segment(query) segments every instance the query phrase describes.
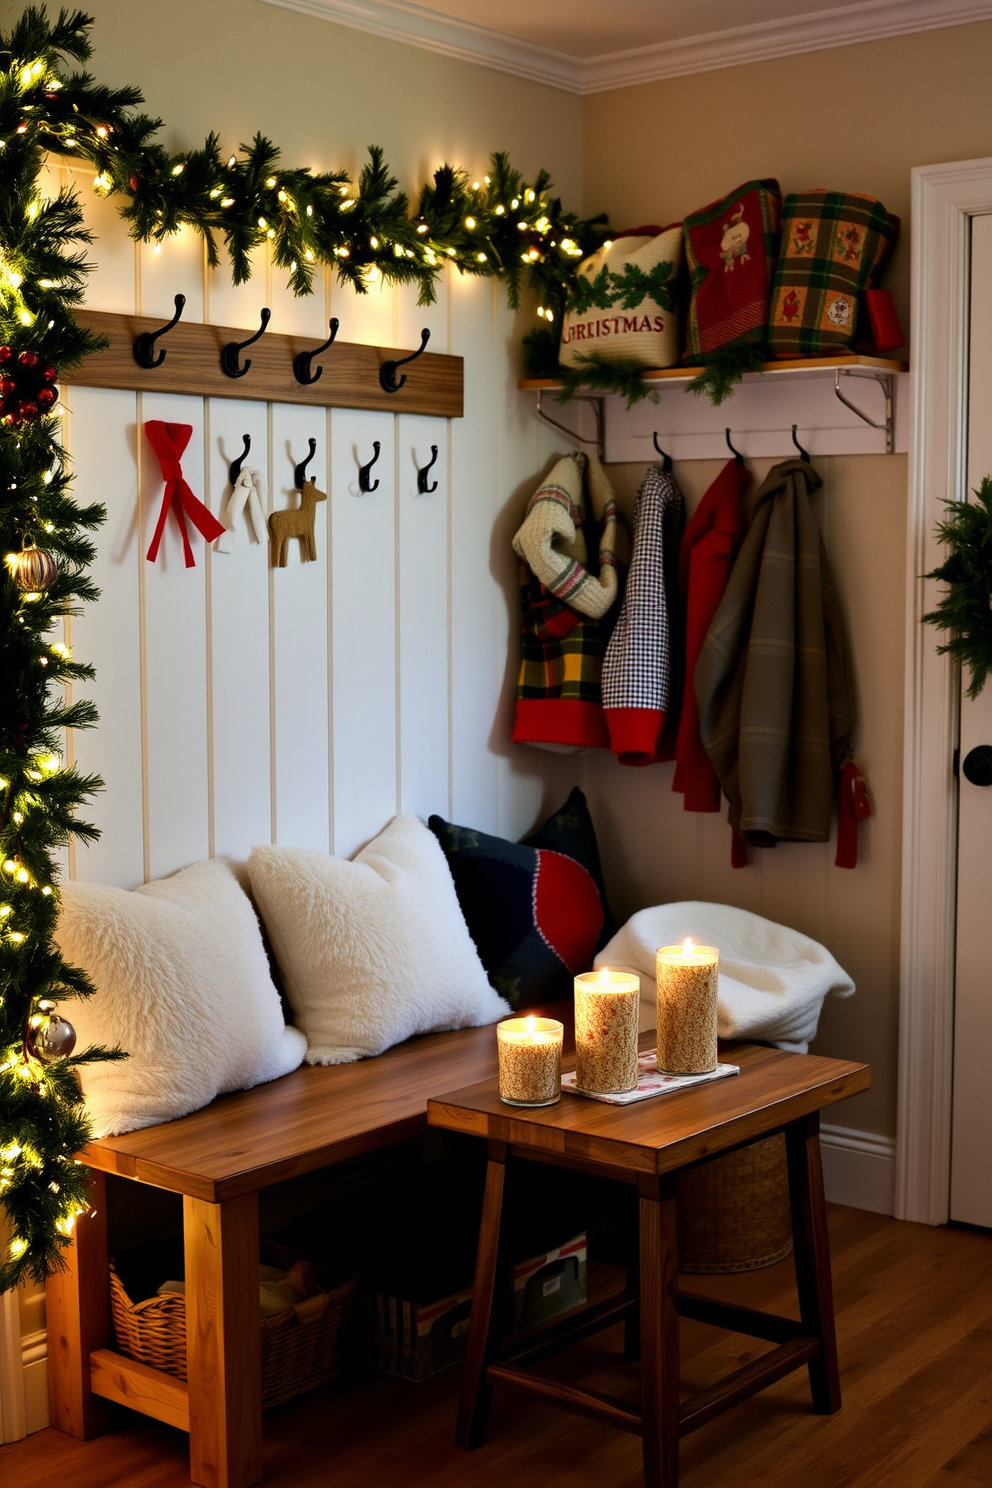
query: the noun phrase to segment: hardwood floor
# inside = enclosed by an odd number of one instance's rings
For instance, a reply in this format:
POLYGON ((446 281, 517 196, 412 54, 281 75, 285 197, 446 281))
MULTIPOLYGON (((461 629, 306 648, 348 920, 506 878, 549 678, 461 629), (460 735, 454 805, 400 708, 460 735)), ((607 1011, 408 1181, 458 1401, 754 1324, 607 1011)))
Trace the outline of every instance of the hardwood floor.
MULTIPOLYGON (((844 1407, 834 1418, 811 1415, 806 1371, 795 1374, 701 1429, 682 1443, 682 1483, 693 1488, 992 1488, 992 1234, 961 1229, 932 1229, 833 1206, 830 1221, 844 1407)), ((458 1371, 452 1370, 419 1385, 369 1373, 266 1414, 264 1482, 274 1488, 569 1488, 639 1488, 639 1440, 543 1406, 506 1388, 496 1391, 487 1445, 469 1455, 452 1446, 458 1371)), ((114 1435, 80 1445, 50 1429, 0 1451, 0 1481, 4 1488, 181 1488, 188 1482, 186 1437, 121 1409, 114 1435)), ((683 1381, 693 1392, 762 1352, 764 1344, 683 1322, 683 1381)), ((581 1379, 611 1393, 636 1398, 636 1374, 622 1362, 619 1327, 554 1361, 562 1378, 581 1379)), ((796 1316, 791 1260, 746 1276, 687 1279, 693 1289, 796 1316)))

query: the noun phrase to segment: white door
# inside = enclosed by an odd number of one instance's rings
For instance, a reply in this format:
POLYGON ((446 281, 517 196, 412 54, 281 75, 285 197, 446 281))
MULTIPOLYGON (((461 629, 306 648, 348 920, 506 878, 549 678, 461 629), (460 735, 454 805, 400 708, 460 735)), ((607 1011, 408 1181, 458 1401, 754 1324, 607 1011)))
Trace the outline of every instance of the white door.
MULTIPOLYGON (((992 772, 992 680, 975 702, 967 699, 967 677, 962 679, 960 749, 957 956, 956 960, 951 1219, 992 1228, 992 784, 974 783, 992 772)), ((992 219, 992 215, 973 218, 972 243, 968 471, 969 493, 976 489, 985 475, 992 476, 992 219)))

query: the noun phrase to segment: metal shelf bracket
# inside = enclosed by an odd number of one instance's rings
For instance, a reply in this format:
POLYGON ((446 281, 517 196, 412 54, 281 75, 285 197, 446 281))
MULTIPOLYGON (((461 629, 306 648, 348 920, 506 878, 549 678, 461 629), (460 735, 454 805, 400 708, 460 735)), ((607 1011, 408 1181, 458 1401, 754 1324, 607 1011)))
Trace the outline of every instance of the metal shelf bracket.
POLYGON ((835 392, 838 399, 847 407, 871 427, 885 431, 885 452, 890 455, 894 450, 894 428, 893 377, 891 373, 871 372, 860 374, 845 369, 835 368, 835 392), (841 376, 849 377, 853 376, 857 380, 874 379, 882 388, 885 398, 885 415, 884 422, 877 422, 851 401, 841 392, 840 382, 841 376))
POLYGON ((591 438, 582 435, 549 415, 542 406, 542 396, 545 389, 538 388, 535 411, 537 417, 548 425, 563 433, 570 439, 579 444, 594 446, 600 461, 604 456, 604 401, 602 396, 575 395, 575 401, 587 403, 593 407, 596 424, 596 435, 591 438))

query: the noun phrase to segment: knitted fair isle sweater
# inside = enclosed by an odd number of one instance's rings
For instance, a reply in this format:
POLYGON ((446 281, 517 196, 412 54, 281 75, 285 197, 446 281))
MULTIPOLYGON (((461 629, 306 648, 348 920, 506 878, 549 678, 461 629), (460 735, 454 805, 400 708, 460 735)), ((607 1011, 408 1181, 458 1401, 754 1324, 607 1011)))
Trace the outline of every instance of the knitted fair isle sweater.
POLYGON ((671 475, 656 464, 648 469, 637 496, 634 517, 633 553, 624 602, 606 652, 602 680, 603 703, 612 749, 622 764, 645 766, 656 760, 668 710, 678 705, 681 671, 678 661, 678 568, 679 544, 684 524, 684 498, 671 475))
POLYGON ((522 652, 513 740, 556 748, 610 747, 601 701, 600 676, 611 611, 619 595, 621 575, 629 553, 627 534, 606 474, 596 456, 575 453, 560 460, 528 503, 523 523, 512 542, 521 561, 522 652), (587 567, 590 548, 596 555, 596 568, 587 567))

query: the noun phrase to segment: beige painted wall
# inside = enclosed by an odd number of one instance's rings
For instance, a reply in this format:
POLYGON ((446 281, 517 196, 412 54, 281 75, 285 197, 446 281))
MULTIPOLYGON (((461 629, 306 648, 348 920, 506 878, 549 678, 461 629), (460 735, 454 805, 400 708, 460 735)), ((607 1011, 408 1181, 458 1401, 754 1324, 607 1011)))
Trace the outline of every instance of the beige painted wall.
MULTIPOLYGON (((598 768, 593 792, 606 816, 607 854, 628 906, 678 894, 722 897, 788 922, 825 941, 858 981, 856 998, 826 1006, 816 1047, 820 1052, 871 1060, 875 1082, 872 1091, 832 1113, 836 1122, 891 1136, 895 1131, 898 1007, 898 965, 906 462, 904 457, 839 457, 822 462, 825 530, 852 631, 862 711, 857 753, 871 780, 877 815, 862 831, 863 859, 853 874, 832 868, 832 849, 780 846, 771 853, 754 854, 761 866, 733 875, 726 869, 725 826, 685 816, 669 789, 669 769, 655 766, 653 779, 620 787, 598 768)), ((992 154, 992 121, 987 102, 987 79, 992 60, 992 23, 981 23, 670 80, 591 97, 585 101, 585 210, 607 210, 617 226, 676 220, 753 176, 776 176, 785 192, 820 185, 872 193, 903 218, 903 234, 888 277, 908 330, 910 169, 917 165, 992 154)), ((716 468, 701 462, 676 470, 692 504, 716 468)), ((619 475, 628 487, 638 473, 627 466, 619 475)))

